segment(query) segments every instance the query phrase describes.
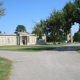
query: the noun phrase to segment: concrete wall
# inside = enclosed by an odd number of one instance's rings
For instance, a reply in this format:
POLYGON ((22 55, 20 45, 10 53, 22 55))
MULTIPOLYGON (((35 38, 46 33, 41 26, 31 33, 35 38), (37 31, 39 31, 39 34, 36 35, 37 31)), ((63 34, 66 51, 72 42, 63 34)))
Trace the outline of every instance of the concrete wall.
MULTIPOLYGON (((30 37, 29 40, 29 44, 36 44, 40 41, 37 42, 37 36, 33 35, 28 36, 30 37)), ((43 40, 45 44, 46 42, 46 36, 45 35, 41 37, 43 38, 40 40, 43 40)))
POLYGON ((29 44, 36 44, 37 38, 37 36, 35 36, 31 35, 30 37, 29 35, 29 44))
POLYGON ((0 45, 16 45, 17 44, 16 40, 17 41, 16 39, 16 35, 0 35, 0 45))
MULTIPOLYGON (((17 34, 0 34, 0 45, 23 45, 23 41, 22 43, 23 37, 22 39, 23 36, 27 38, 26 39, 27 44, 25 45, 36 44, 37 42, 37 36, 34 34, 22 33, 24 34, 20 33, 19 34, 15 35, 17 34)), ((46 43, 46 36, 44 36, 46 35, 42 36, 42 38, 46 43)))

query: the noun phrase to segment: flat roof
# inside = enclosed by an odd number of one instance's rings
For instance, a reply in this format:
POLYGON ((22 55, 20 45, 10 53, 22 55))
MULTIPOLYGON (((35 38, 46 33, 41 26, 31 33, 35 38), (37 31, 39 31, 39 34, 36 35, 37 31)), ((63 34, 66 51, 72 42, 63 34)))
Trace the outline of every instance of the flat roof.
POLYGON ((0 36, 16 36, 16 34, 0 34, 0 36))

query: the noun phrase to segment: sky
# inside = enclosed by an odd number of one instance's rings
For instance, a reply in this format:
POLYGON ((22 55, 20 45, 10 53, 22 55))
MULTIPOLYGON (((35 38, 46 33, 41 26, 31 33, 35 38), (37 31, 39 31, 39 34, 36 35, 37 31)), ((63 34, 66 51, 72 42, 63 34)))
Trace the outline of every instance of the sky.
MULTIPOLYGON (((61 9, 65 6, 66 2, 70 1, 74 1, 72 0, 0 0, 1 1, 5 2, 4 3, 2 7, 5 8, 6 8, 5 15, 6 13, 6 15, 0 18, 0 29, 2 33, 6 32, 7 33, 14 33, 17 26, 18 25, 23 25, 25 26, 27 31, 31 33, 32 31, 33 26, 34 28, 35 23, 40 21, 41 19, 45 20, 46 19, 50 16, 50 14, 54 9, 59 10, 63 10, 61 9)), ((74 24, 76 25, 73 25, 72 30, 72 34, 73 34, 78 31, 78 24, 74 24)))

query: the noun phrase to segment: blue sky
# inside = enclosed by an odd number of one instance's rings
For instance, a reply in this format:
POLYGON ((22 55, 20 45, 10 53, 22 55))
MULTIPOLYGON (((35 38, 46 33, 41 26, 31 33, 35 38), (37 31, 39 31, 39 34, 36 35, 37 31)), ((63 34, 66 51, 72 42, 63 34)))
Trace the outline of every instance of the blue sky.
MULTIPOLYGON (((6 15, 0 19, 0 30, 3 32, 10 33, 14 33, 15 29, 16 29, 17 25, 24 25, 26 27, 27 31, 31 33, 32 29, 33 28, 35 24, 34 22, 37 22, 41 20, 42 19, 44 19, 45 20, 50 14, 54 9, 59 10, 61 10, 64 6, 66 3, 66 2, 70 1, 70 0, 0 0, 1 1, 5 2, 4 3, 4 5, 2 7, 6 8, 6 12, 5 10, 6 15)), ((72 33, 75 33, 78 29, 78 25, 74 25, 72 28, 72 33)), ((72 2, 74 0, 71 0, 72 2)))

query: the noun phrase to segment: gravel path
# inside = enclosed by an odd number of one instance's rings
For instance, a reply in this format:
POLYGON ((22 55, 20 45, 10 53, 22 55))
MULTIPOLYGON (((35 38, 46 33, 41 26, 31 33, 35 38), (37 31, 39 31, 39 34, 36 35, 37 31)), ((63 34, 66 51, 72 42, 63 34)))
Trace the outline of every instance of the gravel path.
POLYGON ((50 51, 36 52, 16 52, 0 51, 0 56, 5 57, 9 59, 14 61, 13 71, 11 76, 10 79, 13 80, 80 80, 80 54, 78 54, 75 50, 79 48, 80 48, 80 44, 70 44, 72 45, 68 45, 63 47, 59 47, 54 50, 50 51))

